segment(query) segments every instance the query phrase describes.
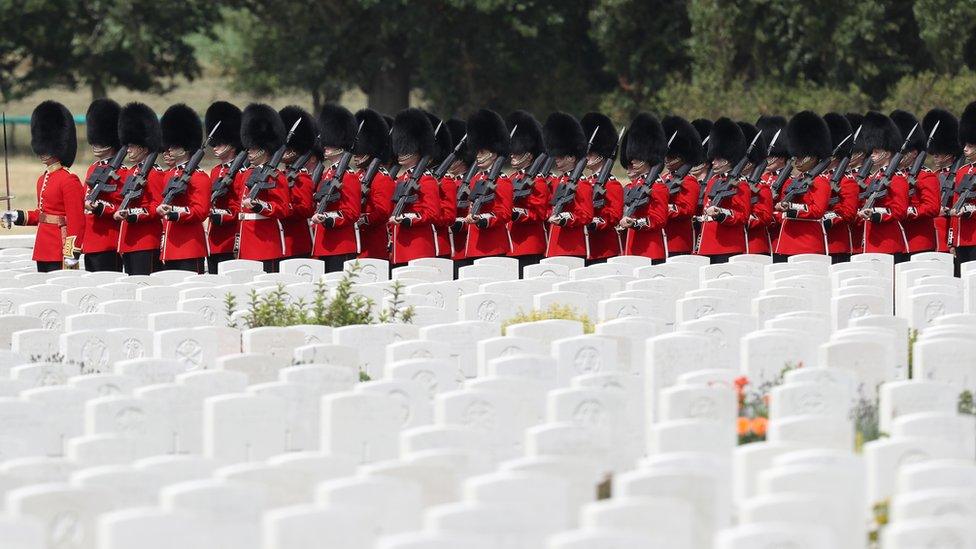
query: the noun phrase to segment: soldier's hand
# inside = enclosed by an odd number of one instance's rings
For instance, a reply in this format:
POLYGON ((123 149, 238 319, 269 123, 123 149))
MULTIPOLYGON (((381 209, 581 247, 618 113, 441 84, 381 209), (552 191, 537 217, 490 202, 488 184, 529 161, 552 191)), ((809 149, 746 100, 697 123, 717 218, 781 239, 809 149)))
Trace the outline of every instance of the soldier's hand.
POLYGON ((703 213, 707 217, 711 218, 715 217, 720 213, 718 208, 715 206, 709 206, 709 207, 705 209, 703 213))
POLYGON ((7 228, 11 228, 18 221, 20 216, 19 212, 11 210, 3 211, 2 218, 2 222, 3 226, 7 228))
POLYGON ((478 221, 470 214, 463 218, 463 222, 467 224, 474 224, 478 221))
POLYGON ((117 210, 113 215, 113 219, 117 221, 121 221, 125 218, 127 214, 127 210, 117 210))
POLYGON ((166 217, 168 213, 172 211, 173 207, 170 205, 160 204, 156 209, 156 214, 162 217, 166 217))
POLYGON ((79 259, 71 258, 65 258, 63 261, 63 265, 64 269, 76 269, 79 263, 79 259))
POLYGON ((621 220, 619 224, 619 226, 623 227, 624 228, 630 228, 634 226, 634 222, 633 218, 624 216, 621 220))
POLYGON ((783 212, 787 210, 789 205, 785 202, 779 202, 774 205, 774 210, 779 212, 783 212))
POLYGON ((244 198, 241 203, 241 205, 242 209, 249 210, 252 208, 252 202, 250 198, 244 198))
POLYGON ((317 224, 321 224, 325 221, 326 217, 324 214, 320 214, 316 213, 318 214, 313 215, 310 220, 311 222, 317 224))
POLYGON ((869 220, 871 217, 872 212, 866 209, 863 209, 858 212, 858 217, 859 217, 864 220, 869 220))

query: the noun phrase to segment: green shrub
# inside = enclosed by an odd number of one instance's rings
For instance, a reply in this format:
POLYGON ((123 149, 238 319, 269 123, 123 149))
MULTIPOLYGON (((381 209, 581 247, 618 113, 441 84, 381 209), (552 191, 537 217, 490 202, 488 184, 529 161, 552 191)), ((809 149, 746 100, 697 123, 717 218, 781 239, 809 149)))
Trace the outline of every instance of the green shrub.
POLYGON ((553 304, 544 310, 533 309, 528 312, 520 309, 516 315, 504 321, 502 325, 503 332, 509 326, 515 324, 544 320, 557 319, 580 321, 583 325, 584 333, 590 334, 595 331, 594 325, 587 315, 578 312, 576 308, 557 304, 553 304))

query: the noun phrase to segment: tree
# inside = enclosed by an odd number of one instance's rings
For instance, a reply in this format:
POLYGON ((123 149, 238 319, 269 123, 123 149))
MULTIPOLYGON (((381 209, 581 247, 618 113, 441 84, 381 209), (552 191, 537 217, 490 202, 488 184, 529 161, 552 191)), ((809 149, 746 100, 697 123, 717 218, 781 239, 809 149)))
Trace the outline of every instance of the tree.
POLYGON ((976 27, 976 2, 953 0, 916 0, 913 9, 914 17, 918 21, 920 38, 924 41, 934 60, 936 68, 945 73, 954 74, 967 65, 974 67, 965 51, 967 43, 973 43, 974 31, 976 27))

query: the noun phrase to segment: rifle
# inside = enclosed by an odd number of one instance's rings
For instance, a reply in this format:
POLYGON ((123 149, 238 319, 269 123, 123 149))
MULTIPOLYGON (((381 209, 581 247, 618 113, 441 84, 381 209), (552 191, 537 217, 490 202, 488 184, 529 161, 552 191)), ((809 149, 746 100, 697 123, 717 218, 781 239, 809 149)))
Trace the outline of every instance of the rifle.
POLYGON ((127 153, 127 147, 120 147, 116 154, 108 164, 99 166, 94 169, 91 175, 85 182, 89 189, 89 193, 86 197, 86 202, 93 202, 98 199, 101 193, 115 191, 118 187, 117 183, 120 178, 118 171, 121 167, 127 153))
POLYGON ((229 191, 235 176, 244 166, 247 161, 247 151, 242 149, 235 157, 231 163, 226 174, 225 174, 212 183, 211 190, 211 204, 215 204, 217 199, 227 194, 229 191))
POLYGON ((433 173, 434 177, 439 181, 444 177, 452 164, 454 163, 461 148, 466 141, 468 136, 466 132, 465 134, 452 151, 441 163, 433 173))
POLYGON ((956 175, 961 168, 965 161, 965 155, 961 154, 949 168, 948 172, 939 174, 941 206, 943 208, 949 208, 954 195, 955 186, 955 179, 956 175))
MULTIPOLYGON (((853 150, 852 153, 841 158, 830 179, 831 193, 831 197, 829 200, 829 207, 837 204, 840 200, 840 184, 847 171, 852 156, 853 150)), ((837 145, 831 155, 834 158, 841 148, 845 144, 847 140, 853 138, 852 143, 855 143, 863 126, 862 124, 854 133, 849 135, 837 145)))
POLYGON ((927 157, 927 149, 930 146, 936 132, 941 124, 941 120, 938 120, 934 126, 927 139, 925 148, 920 151, 909 170, 907 177, 909 185, 909 196, 914 195, 916 189, 917 179, 927 157))
POLYGON ((205 149, 209 144, 214 134, 220 125, 219 120, 211 131, 206 140, 201 146, 191 157, 184 167, 183 171, 179 176, 171 178, 164 189, 161 205, 171 205, 176 196, 183 193, 187 190, 191 176, 195 172, 205 153, 205 149))
POLYGON ((245 182, 245 186, 248 190, 248 194, 247 198, 252 201, 256 199, 260 191, 274 188, 277 184, 273 177, 278 165, 281 161, 288 143, 293 136, 296 129, 303 119, 299 118, 293 125, 286 136, 285 143, 278 148, 268 162, 252 170, 248 178, 245 182))
POLYGON ((574 200, 578 183, 586 164, 587 158, 595 138, 599 130, 599 125, 594 130, 588 142, 583 156, 577 162, 566 183, 560 185, 551 201, 553 207, 552 214, 553 216, 561 214, 566 205, 574 200))
POLYGON ((867 187, 866 180, 873 170, 873 159, 869 156, 864 159, 864 160, 860 169, 855 179, 857 182, 859 187, 862 191, 867 187))
POLYGON ((887 195, 891 179, 898 169, 910 139, 918 128, 917 123, 908 134, 899 151, 894 154, 881 177, 872 182, 868 189, 860 195, 860 198, 865 199, 863 209, 873 208, 874 203, 879 199, 887 195))
POLYGON ((801 196, 809 191, 814 179, 823 173, 829 166, 832 161, 832 157, 828 157, 817 164, 808 172, 800 175, 800 177, 793 179, 786 190, 783 199, 779 202, 792 202, 793 198, 797 196, 801 196))
POLYGON ((139 169, 128 176, 123 185, 121 192, 123 196, 119 209, 123 211, 128 209, 130 203, 135 199, 141 197, 144 191, 148 176, 155 164, 158 153, 154 151, 149 153, 140 165, 139 169))
POLYGON ((638 208, 649 202, 651 186, 659 177, 664 168, 664 162, 652 166, 641 185, 636 187, 631 187, 625 194, 625 202, 624 217, 632 217, 638 208))
POLYGON ((605 203, 606 188, 606 184, 611 174, 613 166, 618 155, 620 144, 625 128, 621 128, 615 145, 610 156, 605 162, 597 176, 593 191, 593 203, 594 209, 603 207, 605 203))
POLYGON ((419 180, 424 173, 431 159, 429 156, 423 156, 414 169, 409 179, 397 185, 393 198, 394 206, 392 216, 394 218, 401 216, 407 205, 416 201, 418 197, 416 193, 419 189, 419 180))
POLYGON ((297 178, 300 172, 305 166, 310 159, 312 151, 310 150, 298 158, 291 164, 286 167, 286 178, 289 188, 293 188, 297 180, 297 178))
POLYGON ((471 191, 470 184, 471 181, 477 173, 477 165, 472 163, 458 187, 456 191, 456 208, 459 209, 469 208, 471 191))
POLYGON ((328 183, 318 186, 313 198, 317 204, 315 215, 319 215, 324 213, 329 205, 338 199, 342 184, 342 180, 347 172, 353 155, 353 151, 357 145, 360 134, 365 121, 360 122, 352 144, 350 148, 342 154, 331 179, 328 183))
POLYGON ((763 160, 758 163, 750 174, 746 179, 749 182, 750 186, 754 185, 759 182, 768 165, 768 157, 771 153, 783 129, 779 129, 774 135, 767 148, 767 153, 763 160))
POLYGON ((380 160, 374 157, 371 161, 361 181, 361 208, 365 209, 367 200, 371 189, 371 185, 380 168, 380 160))
POLYGON ((727 175, 725 179, 716 182, 709 194, 710 205, 718 207, 725 198, 735 195, 737 191, 735 184, 741 176, 742 172, 749 160, 748 157, 762 134, 760 130, 753 139, 744 155, 727 175))
POLYGON ((542 173, 543 167, 551 158, 545 153, 540 153, 535 159, 528 169, 518 179, 513 182, 513 199, 519 199, 528 196, 531 192, 532 184, 539 173, 542 173))
POLYGON ((500 176, 505 159, 499 155, 494 161, 486 177, 480 180, 476 185, 472 193, 472 197, 469 210, 469 215, 474 216, 478 215, 482 206, 495 198, 495 193, 497 181, 500 176))

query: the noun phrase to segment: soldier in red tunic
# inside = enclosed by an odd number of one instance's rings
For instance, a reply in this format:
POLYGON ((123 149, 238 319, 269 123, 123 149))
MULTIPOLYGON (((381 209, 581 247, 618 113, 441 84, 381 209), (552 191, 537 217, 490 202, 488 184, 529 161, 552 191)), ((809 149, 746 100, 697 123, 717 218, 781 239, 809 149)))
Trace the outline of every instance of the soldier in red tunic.
MULTIPOLYGON (((858 176, 870 152, 866 149, 864 139, 859 137, 853 144, 853 152, 849 166, 851 176, 858 185, 858 201, 854 219, 849 225, 852 236, 852 254, 861 253, 863 249, 863 241, 864 221, 862 217, 857 214, 863 201, 860 196, 866 189, 866 177, 862 178, 858 176)), ((859 128, 863 128, 864 114, 849 112, 844 115, 856 134, 859 128)))
POLYGON ((505 256, 511 253, 511 238, 509 229, 512 213, 513 190, 510 178, 500 171, 493 185, 489 178, 497 163, 506 161, 509 153, 509 132, 502 117, 494 111, 483 109, 473 114, 467 121, 468 142, 469 154, 477 172, 471 180, 469 206, 463 219, 467 229, 463 259, 460 264, 469 264, 479 257, 505 256))
POLYGON ((712 162, 713 175, 707 182, 704 197, 701 233, 699 237, 698 254, 710 257, 712 263, 726 263, 731 256, 747 252, 748 238, 746 228, 751 210, 751 192, 747 183, 741 175, 737 176, 731 173, 736 165, 746 155, 747 143, 740 127, 729 118, 720 118, 715 122, 709 135, 707 158, 712 162))
POLYGON ((822 173, 813 173, 815 167, 831 158, 831 131, 822 117, 811 111, 803 111, 793 116, 787 125, 786 130, 789 152, 793 159, 793 173, 786 181, 775 200, 774 210, 780 226, 773 261, 785 262, 789 256, 801 254, 828 254, 828 249, 826 229, 823 224, 823 217, 827 210, 831 192, 829 179, 822 173))
POLYGON ((371 181, 364 180, 370 165, 376 159, 383 167, 388 162, 391 155, 389 137, 390 128, 383 116, 371 109, 364 109, 356 113, 356 125, 363 124, 354 151, 353 161, 356 176, 360 182, 362 211, 358 222, 361 246, 359 258, 389 259, 389 237, 387 224, 393 206, 392 201, 394 183, 387 170, 381 167, 376 172, 371 181))
POLYGON ((908 183, 908 206, 904 228, 908 242, 908 251, 912 254, 936 250, 936 232, 934 220, 939 215, 941 203, 939 182, 935 173, 923 166, 917 174, 912 174, 911 170, 920 152, 925 149, 927 141, 927 133, 914 115, 902 110, 895 110, 890 115, 903 136, 908 136, 914 126, 918 126, 910 139, 899 167, 900 172, 905 176, 908 183))
POLYGON ((434 129, 425 113, 418 109, 405 109, 396 115, 392 132, 392 149, 400 168, 397 176, 393 202, 395 208, 400 196, 404 205, 402 212, 393 211, 390 220, 392 236, 392 246, 391 261, 394 266, 405 264, 413 259, 435 257, 437 250, 435 225, 442 215, 440 191, 436 180, 427 169, 415 178, 413 173, 422 159, 430 166, 430 160, 434 153, 434 129), (416 187, 410 185, 416 178, 416 187))
POLYGON ((314 213, 313 195, 315 182, 311 180, 311 175, 322 149, 317 142, 319 131, 314 117, 302 108, 295 106, 287 106, 278 112, 285 127, 290 128, 301 118, 301 122, 297 127, 285 150, 282 160, 291 199, 291 212, 281 221, 284 228, 286 258, 308 258, 312 252, 312 240, 309 220, 314 213))
MULTIPOLYGON (((554 208, 549 208, 549 240, 546 244, 546 258, 563 255, 586 258, 590 256, 587 227, 593 220, 593 187, 586 178, 581 178, 576 185, 576 191, 558 213, 554 208)), ((542 129, 542 133, 549 155, 555 159, 555 176, 553 184, 553 197, 550 204, 569 189, 569 176, 578 161, 586 155, 586 138, 583 134, 583 128, 577 120, 566 113, 556 112, 549 115, 542 129)))
MULTIPOLYGON (((751 209, 747 224, 748 244, 748 253, 755 254, 770 255, 772 250, 768 231, 773 221, 773 201, 771 191, 768 185, 763 184, 761 175, 757 173, 758 177, 755 182, 749 181, 751 209)), ((773 135, 764 132, 758 139, 749 156, 748 162, 742 174, 751 177, 766 157, 767 144, 773 135)), ((760 131, 757 127, 749 123, 740 120, 739 125, 747 142, 751 143, 760 131)))
POLYGON ((927 152, 940 188, 940 207, 939 214, 934 218, 933 222, 936 234, 936 251, 943 252, 949 252, 950 217, 948 215, 949 209, 952 205, 956 175, 951 168, 963 152, 959 142, 959 123, 957 118, 951 113, 942 109, 932 109, 925 116, 922 123, 922 127, 926 136, 930 135, 938 122, 939 126, 932 139, 927 152))
POLYGON ((831 192, 826 212, 823 217, 823 224, 827 233, 828 251, 834 263, 845 262, 850 259, 854 246, 851 227, 855 220, 859 203, 859 189, 849 164, 843 173, 837 173, 842 159, 859 155, 863 158, 863 153, 855 153, 854 130, 846 116, 831 111, 823 117, 829 129, 831 138, 831 150, 838 150, 828 169, 824 172, 831 184, 831 192))
MULTIPOLYGON (((105 271, 122 272, 122 262, 117 250, 119 237, 119 223, 112 217, 121 200, 122 170, 121 164, 118 169, 109 176, 115 180, 108 185, 115 185, 114 190, 101 188, 91 201, 85 200, 85 238, 82 248, 85 270, 90 272, 105 271)), ((87 139, 96 160, 90 165, 86 174, 86 194, 91 192, 92 178, 96 171, 109 170, 112 161, 120 149, 118 134, 118 121, 121 108, 116 102, 109 99, 99 99, 92 102, 86 114, 86 127, 87 139)))
POLYGON ((642 113, 634 118, 621 140, 619 153, 621 165, 626 169, 631 181, 625 193, 625 211, 618 226, 626 233, 625 255, 649 257, 655 263, 662 263, 668 256, 667 240, 664 229, 668 221, 668 189, 658 172, 653 181, 646 181, 656 166, 662 167, 667 151, 667 138, 659 121, 653 115, 642 113))
MULTIPOLYGON (((313 255, 324 261, 326 272, 337 272, 342 270, 346 261, 356 258, 360 251, 360 238, 357 224, 362 208, 361 184, 353 166, 342 175, 338 190, 330 194, 323 210, 318 203, 313 205, 315 211, 322 211, 312 216, 313 238, 313 255)), ((357 123, 353 114, 346 108, 333 104, 326 104, 319 115, 319 128, 326 169, 316 191, 327 189, 335 177, 341 157, 354 146, 357 130, 357 123)))
POLYGON ((279 260, 285 256, 284 232, 282 221, 290 212, 290 195, 285 174, 275 166, 266 177, 258 177, 277 150, 285 144, 286 130, 278 112, 266 104, 251 104, 243 111, 241 129, 242 144, 248 152, 249 167, 239 172, 234 178, 235 195, 241 198, 239 209, 240 225, 238 241, 238 258, 261 261, 266 272, 277 272, 279 260))
POLYGON ((703 176, 707 168, 704 163, 704 153, 701 142, 703 138, 691 123, 679 116, 665 116, 661 122, 665 136, 670 143, 665 160, 667 169, 663 179, 668 191, 668 219, 664 229, 667 240, 668 256, 686 255, 692 253, 695 241, 695 232, 692 221, 697 214, 700 186, 698 178, 703 176))
POLYGON ((204 259, 207 253, 206 236, 203 224, 209 213, 210 179, 206 173, 197 166, 186 166, 192 155, 201 148, 203 127, 198 114, 184 104, 176 104, 167 109, 161 120, 163 159, 166 166, 163 201, 155 210, 163 221, 163 232, 161 244, 161 261, 165 270, 184 270, 202 274, 204 259), (183 175, 189 168, 193 169, 185 189, 167 200, 167 191, 173 192, 168 186, 183 175))
MULTIPOLYGON (((763 138, 767 145, 766 167, 760 178, 758 192, 761 196, 760 200, 765 201, 768 197, 770 212, 772 212, 773 202, 773 191, 772 186, 786 165, 789 158, 788 141, 785 130, 787 121, 784 117, 775 115, 760 116, 756 124, 757 128, 763 131, 763 138), (778 138, 773 142, 776 132, 780 132, 778 138)), ((770 253, 775 249, 779 228, 776 218, 772 216, 767 226, 766 231, 770 253)), ((750 226, 750 247, 761 236, 755 228, 754 222, 750 226)), ((756 200, 757 191, 753 184, 753 200, 756 200)))
MULTIPOLYGON (((466 141, 467 127, 466 121, 453 118, 447 121, 446 126, 451 138, 452 150, 460 145, 454 160, 444 177, 439 181, 440 185, 442 206, 442 218, 437 226, 438 230, 439 247, 438 252, 440 256, 455 259, 463 258, 467 229, 463 222, 464 212, 458 206, 458 190, 470 167, 470 153, 466 141), (445 241, 449 249, 445 253, 444 246, 445 241)), ((460 265, 455 264, 455 276, 460 265)), ((434 147, 439 150, 440 146, 434 147)))
POLYGON ((518 259, 521 274, 526 266, 538 263, 544 256, 547 236, 545 223, 550 197, 547 175, 540 172, 530 176, 526 173, 544 152, 543 131, 541 124, 527 111, 516 111, 510 114, 506 122, 509 131, 514 130, 510 142, 509 161, 514 172, 511 177, 513 184, 513 206, 510 230, 512 241, 512 251, 510 255, 518 259))
MULTIPOLYGON (((459 241, 459 246, 453 246, 451 227, 455 224, 455 217, 453 213, 448 218, 447 203, 456 203, 454 196, 457 188, 451 185, 451 180, 446 176, 438 181, 441 206, 441 216, 434 225, 437 236, 436 242, 437 246, 437 257, 449 258, 456 257, 463 257, 463 237, 459 241)), ((450 154, 456 143, 455 139, 460 139, 463 135, 455 137, 450 130, 448 122, 444 121, 429 111, 424 111, 435 131, 434 140, 434 154, 431 159, 429 170, 434 172, 450 154)))
MULTIPOLYGON (((155 163, 154 155, 161 151, 161 132, 157 114, 143 103, 129 103, 120 112, 119 129, 120 142, 129 149, 127 159, 131 164, 123 181, 136 174, 145 171, 146 181, 140 196, 129 201, 125 209, 118 209, 112 217, 121 223, 118 249, 121 255, 125 272, 131 275, 147 275, 160 268, 159 259, 162 230, 162 224, 156 209, 161 200, 164 183, 164 173, 155 163)), ((123 195, 122 200, 126 201, 127 197, 123 195)))
POLYGON ((53 101, 45 101, 36 107, 31 116, 31 148, 45 166, 43 174, 39 177, 36 185, 37 208, 29 210, 7 211, 3 213, 4 224, 38 226, 32 257, 36 263, 38 272, 48 272, 63 269, 77 269, 85 232, 85 222, 83 214, 84 191, 79 178, 67 170, 73 163, 77 149, 73 116, 64 105, 53 101))
POLYGON ((903 174, 896 172, 887 185, 886 191, 881 187, 884 183, 883 175, 894 154, 901 148, 903 138, 898 128, 890 118, 878 112, 873 111, 865 114, 861 137, 873 163, 874 170, 867 180, 868 195, 865 200, 870 202, 872 193, 876 198, 872 204, 869 202, 862 204, 857 215, 864 221, 863 236, 863 253, 885 253, 894 254, 895 263, 908 260, 908 244, 903 224, 907 216, 908 200, 908 183, 903 174))
POLYGON ((593 189, 594 217, 588 227, 589 253, 586 264, 603 263, 607 258, 621 255, 623 250, 621 235, 616 229, 623 215, 623 185, 610 173, 606 181, 600 181, 599 175, 610 158, 614 156, 618 138, 617 130, 611 120, 603 114, 591 112, 584 115, 580 122, 586 136, 592 135, 595 129, 599 128, 587 158, 587 167, 588 179, 593 189))
MULTIPOLYGON (((973 184, 973 178, 976 178, 976 100, 966 107, 959 120, 959 140, 962 145, 965 165, 960 168, 956 175, 956 191, 953 200, 953 206, 959 202, 960 191, 973 184)), ((954 237, 956 253, 956 260, 958 265, 970 261, 976 260, 976 209, 976 200, 967 199, 950 213, 954 216, 954 237)))
MULTIPOLYGON (((214 156, 218 159, 218 164, 209 172, 212 185, 222 184, 223 178, 228 177, 232 183, 236 174, 229 174, 233 160, 244 150, 241 141, 241 110, 229 102, 217 101, 210 105, 205 114, 205 130, 210 139, 214 156), (216 132, 212 133, 217 123, 221 123, 216 132)), ((211 193, 210 211, 207 231, 208 243, 207 269, 210 274, 218 274, 218 263, 234 258, 235 242, 239 227, 238 211, 241 198, 235 194, 236 190, 233 184, 225 186, 226 191, 216 197, 211 193)))

